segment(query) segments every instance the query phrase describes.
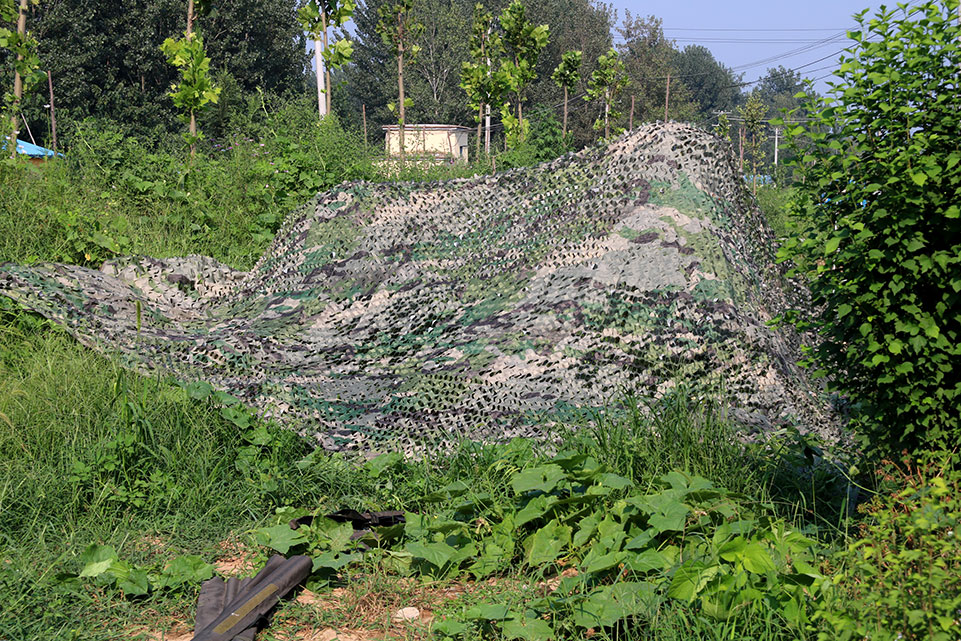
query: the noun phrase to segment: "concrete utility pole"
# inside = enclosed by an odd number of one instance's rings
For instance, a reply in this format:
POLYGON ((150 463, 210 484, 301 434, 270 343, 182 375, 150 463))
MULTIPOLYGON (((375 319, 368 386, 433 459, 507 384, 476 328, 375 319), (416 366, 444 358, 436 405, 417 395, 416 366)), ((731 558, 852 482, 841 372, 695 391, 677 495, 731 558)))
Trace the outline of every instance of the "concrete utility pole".
MULTIPOLYGON (((23 92, 23 80, 18 72, 15 72, 14 83, 14 99, 11 118, 12 124, 12 131, 9 144, 11 158, 15 158, 17 151, 17 139, 19 132, 19 120, 17 115, 22 98, 23 92)), ((26 14, 28 10, 28 0, 21 0, 19 8, 17 27, 21 40, 25 34, 26 28, 26 14)), ((16 59, 20 62, 23 58, 19 54, 16 59)))
POLYGON ((776 169, 778 162, 779 140, 780 127, 774 127, 775 138, 774 153, 774 165, 776 169))

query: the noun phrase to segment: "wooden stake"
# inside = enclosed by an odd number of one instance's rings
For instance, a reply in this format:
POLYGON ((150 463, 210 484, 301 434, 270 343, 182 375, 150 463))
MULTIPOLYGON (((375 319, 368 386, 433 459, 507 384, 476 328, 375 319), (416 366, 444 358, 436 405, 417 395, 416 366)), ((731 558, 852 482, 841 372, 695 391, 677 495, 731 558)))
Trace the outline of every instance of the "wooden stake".
POLYGON ((668 120, 669 96, 670 90, 670 73, 668 73, 667 78, 666 88, 665 103, 664 122, 666 123, 668 120))

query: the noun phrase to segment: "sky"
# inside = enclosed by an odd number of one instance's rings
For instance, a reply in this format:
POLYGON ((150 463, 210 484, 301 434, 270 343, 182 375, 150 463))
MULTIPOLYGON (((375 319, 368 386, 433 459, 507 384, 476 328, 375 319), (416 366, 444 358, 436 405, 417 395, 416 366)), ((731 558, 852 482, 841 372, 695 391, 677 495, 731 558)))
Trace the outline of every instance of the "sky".
MULTIPOLYGON (((827 89, 826 81, 848 41, 844 33, 857 25, 851 15, 867 8, 872 16, 883 3, 872 0, 804 0, 797 2, 742 0, 613 0, 612 5, 618 12, 618 22, 623 21, 626 9, 634 15, 653 15, 662 19, 665 35, 675 40, 679 48, 692 44, 701 44, 709 49, 722 64, 744 73, 744 81, 753 81, 764 75, 768 68, 780 65, 797 70, 805 77, 818 80, 815 87, 823 93, 827 89)), ((885 4, 894 8, 896 0, 888 0, 885 4)))

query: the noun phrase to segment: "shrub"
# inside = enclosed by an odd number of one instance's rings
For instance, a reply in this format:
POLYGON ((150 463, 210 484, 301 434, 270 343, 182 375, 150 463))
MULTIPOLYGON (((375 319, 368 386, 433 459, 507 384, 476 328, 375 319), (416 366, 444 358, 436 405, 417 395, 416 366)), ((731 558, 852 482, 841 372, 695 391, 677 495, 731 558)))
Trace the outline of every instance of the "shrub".
POLYGON ((877 497, 866 507, 871 522, 863 525, 860 537, 832 559, 841 566, 832 578, 834 590, 821 604, 815 616, 828 628, 819 635, 824 640, 870 639, 874 641, 926 639, 932 641, 956 639, 961 620, 961 472, 949 472, 944 475, 934 475, 922 470, 904 478, 906 488, 892 495, 877 497))
POLYGON ((961 93, 944 87, 957 87, 961 29, 955 22, 959 0, 942 0, 880 12, 874 19, 856 16, 862 29, 848 33, 853 42, 842 62, 828 99, 808 98, 806 106, 814 122, 792 128, 788 133, 796 141, 808 135, 812 146, 797 150, 803 184, 798 185, 801 211, 813 207, 810 229, 785 243, 783 258, 794 258, 808 276, 813 298, 821 310, 807 321, 824 339, 812 350, 819 374, 833 373, 833 385, 852 399, 855 423, 879 447, 890 452, 936 447, 961 439, 961 414, 956 410, 961 398, 961 217, 957 195, 961 190, 961 156, 956 137, 961 128, 961 93))

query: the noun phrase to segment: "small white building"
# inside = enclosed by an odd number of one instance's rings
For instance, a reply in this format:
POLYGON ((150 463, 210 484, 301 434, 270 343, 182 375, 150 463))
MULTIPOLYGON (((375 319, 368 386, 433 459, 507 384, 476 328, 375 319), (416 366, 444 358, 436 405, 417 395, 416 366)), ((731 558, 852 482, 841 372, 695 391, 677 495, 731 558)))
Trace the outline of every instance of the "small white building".
MULTIPOLYGON (((439 124, 411 124, 404 127, 404 146, 406 155, 420 159, 430 159, 435 162, 468 163, 468 136, 472 129, 463 126, 439 124)), ((399 125, 387 125, 382 128, 385 132, 385 145, 388 156, 397 158, 400 154, 399 125)))

